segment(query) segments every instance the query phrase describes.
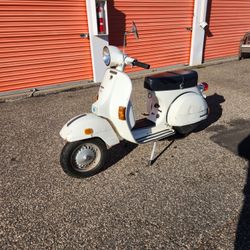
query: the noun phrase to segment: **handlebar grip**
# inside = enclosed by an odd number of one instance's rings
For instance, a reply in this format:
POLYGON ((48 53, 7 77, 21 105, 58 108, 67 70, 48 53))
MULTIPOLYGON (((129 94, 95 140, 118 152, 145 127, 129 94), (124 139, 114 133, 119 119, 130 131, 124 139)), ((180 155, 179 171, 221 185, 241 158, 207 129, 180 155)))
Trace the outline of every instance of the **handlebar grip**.
POLYGON ((150 65, 148 64, 143 63, 138 61, 139 60, 134 60, 132 64, 134 65, 132 66, 137 66, 145 69, 149 69, 150 67, 150 65))

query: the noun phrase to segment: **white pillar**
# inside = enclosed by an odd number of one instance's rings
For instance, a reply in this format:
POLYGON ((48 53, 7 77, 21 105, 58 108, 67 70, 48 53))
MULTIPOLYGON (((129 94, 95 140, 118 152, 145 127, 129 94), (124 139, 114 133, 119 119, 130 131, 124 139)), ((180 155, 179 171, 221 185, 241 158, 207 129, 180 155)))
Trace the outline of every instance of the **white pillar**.
POLYGON ((205 27, 208 25, 206 21, 206 16, 207 10, 208 0, 195 0, 194 13, 192 31, 191 51, 190 54, 190 66, 197 65, 201 64, 202 62, 203 53, 204 45, 205 31, 205 27))
POLYGON ((103 61, 102 56, 102 51, 103 47, 109 44, 108 37, 108 25, 107 4, 107 0, 100 0, 101 1, 105 2, 105 7, 104 5, 105 13, 104 17, 105 27, 105 34, 98 34, 97 17, 96 4, 99 0, 86 0, 87 12, 88 19, 89 35, 91 51, 92 63, 93 74, 94 82, 101 82, 102 79, 106 69, 107 68, 103 61))

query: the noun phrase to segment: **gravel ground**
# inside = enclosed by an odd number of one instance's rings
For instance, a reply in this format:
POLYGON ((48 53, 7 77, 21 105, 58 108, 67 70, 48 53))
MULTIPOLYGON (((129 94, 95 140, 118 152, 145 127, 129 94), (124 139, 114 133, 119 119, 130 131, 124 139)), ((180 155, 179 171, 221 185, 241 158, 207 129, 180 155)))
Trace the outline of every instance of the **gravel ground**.
MULTIPOLYGON (((250 145, 250 91, 250 60, 242 60, 197 69, 201 81, 208 81, 209 87, 207 100, 211 109, 211 117, 197 130, 184 139, 161 141, 157 144, 157 152, 159 156, 152 167, 147 166, 152 144, 138 146, 126 143, 113 147, 110 152, 106 170, 95 176, 85 179, 78 179, 67 176, 62 170, 59 164, 59 156, 64 143, 59 136, 60 129, 67 120, 80 113, 89 112, 90 106, 97 91, 96 87, 88 88, 72 92, 67 92, 19 100, 0 104, 0 138, 1 186, 0 249, 157 249, 250 249, 249 211, 250 195, 249 153, 250 145)), ((142 87, 143 79, 136 79, 134 83, 135 92, 133 97, 137 116, 144 111, 144 98, 145 92, 142 87)))

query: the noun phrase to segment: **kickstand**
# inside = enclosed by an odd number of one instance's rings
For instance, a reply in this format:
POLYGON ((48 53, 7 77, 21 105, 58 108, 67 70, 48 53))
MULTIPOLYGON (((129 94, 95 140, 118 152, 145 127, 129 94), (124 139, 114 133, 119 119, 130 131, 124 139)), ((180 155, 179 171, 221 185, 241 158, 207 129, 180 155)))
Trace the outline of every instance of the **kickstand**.
POLYGON ((157 141, 156 140, 153 144, 153 148, 152 149, 150 158, 149 162, 149 166, 153 166, 152 165, 154 161, 154 158, 156 146, 157 141))

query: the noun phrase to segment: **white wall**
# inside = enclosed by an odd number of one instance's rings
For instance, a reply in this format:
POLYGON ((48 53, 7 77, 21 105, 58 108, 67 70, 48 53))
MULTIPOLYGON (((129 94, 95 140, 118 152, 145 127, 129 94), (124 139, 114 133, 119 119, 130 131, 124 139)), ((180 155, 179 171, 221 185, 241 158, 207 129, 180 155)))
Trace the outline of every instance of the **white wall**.
POLYGON ((192 32, 191 50, 190 55, 190 66, 202 64, 203 51, 204 47, 205 29, 207 25, 206 20, 206 14, 207 10, 208 0, 195 0, 194 14, 192 32))

